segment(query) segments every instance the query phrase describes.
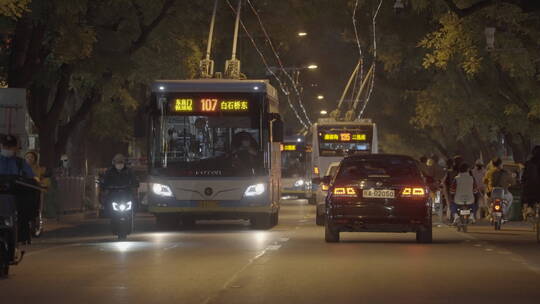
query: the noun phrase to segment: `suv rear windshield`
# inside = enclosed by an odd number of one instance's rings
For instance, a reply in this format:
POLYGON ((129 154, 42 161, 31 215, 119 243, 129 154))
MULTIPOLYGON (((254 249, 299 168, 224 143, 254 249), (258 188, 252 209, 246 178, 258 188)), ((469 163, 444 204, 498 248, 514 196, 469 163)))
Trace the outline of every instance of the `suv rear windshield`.
POLYGON ((420 178, 421 176, 415 161, 409 158, 391 157, 386 158, 357 158, 345 161, 341 167, 337 177, 338 180, 362 179, 371 178, 420 178))

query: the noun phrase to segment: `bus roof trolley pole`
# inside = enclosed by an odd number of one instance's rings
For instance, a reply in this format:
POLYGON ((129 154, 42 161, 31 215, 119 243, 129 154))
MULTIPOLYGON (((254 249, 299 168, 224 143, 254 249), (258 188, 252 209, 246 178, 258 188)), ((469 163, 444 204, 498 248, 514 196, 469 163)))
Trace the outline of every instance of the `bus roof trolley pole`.
POLYGON ((241 61, 236 58, 237 46, 239 28, 241 11, 242 0, 238 0, 238 4, 236 12, 236 17, 234 33, 232 50, 231 59, 226 61, 225 68, 225 74, 226 78, 235 79, 239 79, 242 77, 241 72, 241 61))
POLYGON ((215 24, 216 14, 217 16, 218 1, 220 0, 215 0, 214 4, 213 13, 210 25, 209 35, 207 44, 206 57, 200 61, 200 74, 201 78, 212 78, 214 74, 214 62, 211 58, 211 49, 213 40, 213 36, 215 24))

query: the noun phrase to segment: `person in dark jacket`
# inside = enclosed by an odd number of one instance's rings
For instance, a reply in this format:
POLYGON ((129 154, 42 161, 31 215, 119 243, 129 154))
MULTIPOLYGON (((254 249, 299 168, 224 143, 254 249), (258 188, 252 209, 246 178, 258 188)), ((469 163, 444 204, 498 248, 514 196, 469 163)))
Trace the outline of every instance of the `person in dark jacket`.
MULTIPOLYGON (((135 191, 139 186, 139 182, 133 171, 126 166, 126 159, 122 154, 118 154, 114 156, 112 163, 112 167, 108 169, 105 173, 103 177, 102 183, 102 187, 105 192, 105 195, 107 195, 107 189, 113 187, 132 187, 135 191)), ((107 200, 101 199, 102 204, 107 200)))
POLYGON ((532 151, 532 155, 530 159, 526 162, 521 182, 523 187, 523 191, 522 195, 523 199, 523 217, 526 221, 528 216, 534 216, 534 208, 536 204, 540 203, 540 146, 535 146, 532 151))
MULTIPOLYGON (((13 176, 23 180, 28 185, 37 186, 35 175, 30 166, 24 159, 17 156, 19 148, 18 141, 16 137, 12 135, 6 135, 1 139, 0 146, 0 175, 7 176, 13 176)), ((37 213, 39 202, 39 192, 31 188, 19 185, 13 191, 17 201, 18 223, 18 241, 24 244, 31 244, 31 231, 30 226, 32 221, 37 213)))

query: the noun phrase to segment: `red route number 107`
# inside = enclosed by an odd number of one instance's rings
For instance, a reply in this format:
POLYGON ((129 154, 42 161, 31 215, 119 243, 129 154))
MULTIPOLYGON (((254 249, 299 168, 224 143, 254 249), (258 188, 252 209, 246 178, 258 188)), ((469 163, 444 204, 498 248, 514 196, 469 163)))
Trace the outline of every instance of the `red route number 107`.
POLYGON ((201 99, 201 108, 203 112, 212 112, 216 111, 217 106, 218 102, 218 99, 201 99))

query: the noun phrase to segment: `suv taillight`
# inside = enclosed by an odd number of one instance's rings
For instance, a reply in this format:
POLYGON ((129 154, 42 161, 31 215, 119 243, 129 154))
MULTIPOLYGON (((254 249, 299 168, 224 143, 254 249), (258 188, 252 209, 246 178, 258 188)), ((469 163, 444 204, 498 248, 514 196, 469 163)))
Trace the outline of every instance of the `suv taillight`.
POLYGON ((334 187, 332 191, 333 197, 340 198, 346 198, 357 197, 357 192, 355 188, 353 187, 334 187))
POLYGON ((407 187, 403 189, 401 195, 403 197, 407 197, 420 198, 425 197, 426 193, 426 191, 424 188, 418 187, 407 187))

